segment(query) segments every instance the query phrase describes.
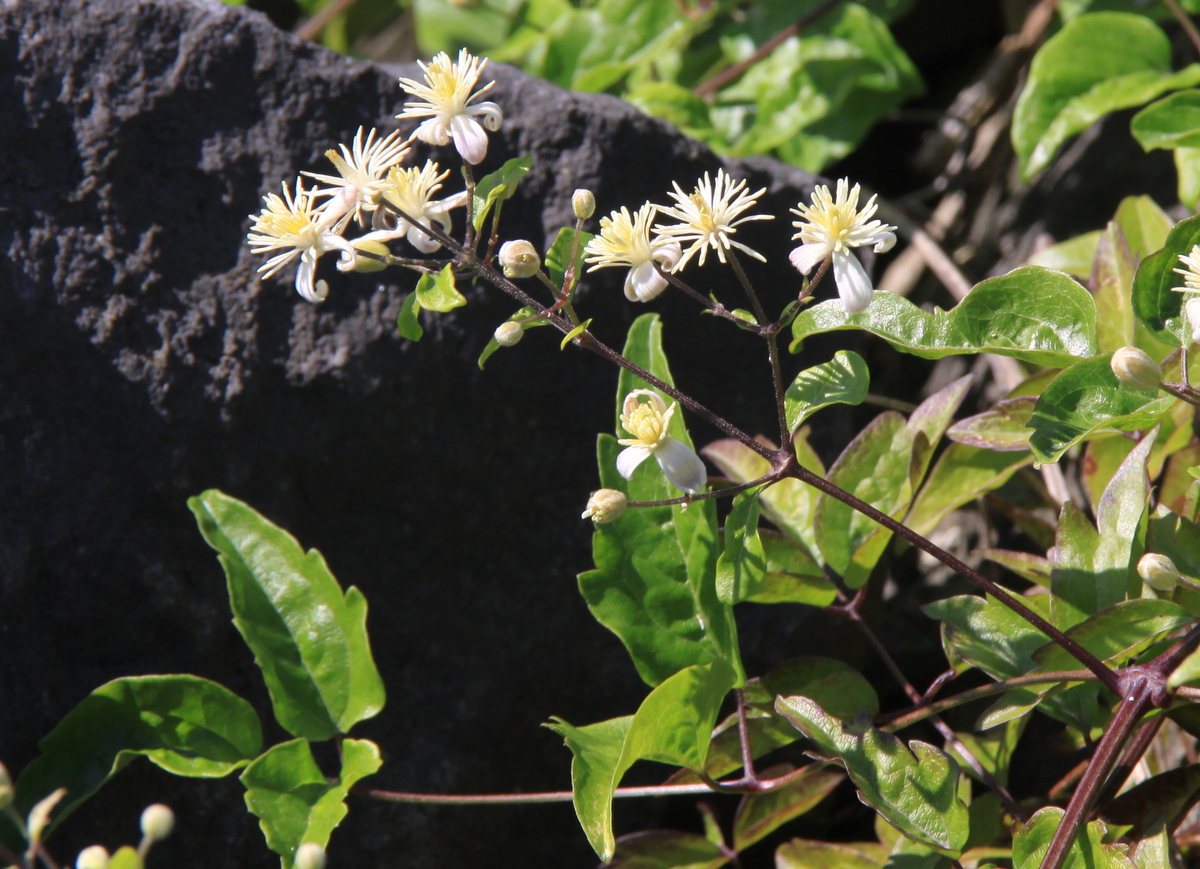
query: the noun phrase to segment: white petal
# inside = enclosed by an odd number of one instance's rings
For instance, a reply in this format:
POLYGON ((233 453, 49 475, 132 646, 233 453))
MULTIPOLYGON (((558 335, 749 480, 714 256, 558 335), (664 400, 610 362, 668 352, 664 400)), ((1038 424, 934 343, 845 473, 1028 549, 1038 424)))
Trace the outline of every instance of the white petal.
MULTIPOLYGON (((424 232, 415 225, 410 226, 406 234, 407 240, 418 250, 424 253, 432 253, 440 249, 441 243, 430 235, 424 232)), ((427 219, 423 225, 429 226, 427 219)))
POLYGON ((314 278, 316 259, 306 251, 302 256, 300 265, 297 271, 295 282, 295 286, 298 293, 309 302, 314 303, 320 302, 321 298, 316 292, 314 286, 314 278))
POLYGON ((631 301, 647 302, 661 293, 667 287, 667 281, 657 273, 652 262, 648 261, 628 271, 625 282, 625 295, 631 301))
POLYGON ((465 161, 474 165, 480 163, 486 156, 488 145, 487 134, 481 125, 472 118, 462 115, 456 115, 450 121, 451 136, 458 151, 465 161))
POLYGON ((471 115, 482 115, 484 125, 488 130, 495 131, 499 129, 503 120, 503 116, 500 107, 495 103, 490 101, 486 101, 467 108, 466 112, 471 115))
POLYGON ((445 145, 450 142, 451 134, 445 117, 440 115, 431 118, 421 123, 413 134, 413 136, 423 142, 433 145, 445 145))
POLYGON ((631 478, 637 467, 650 456, 653 451, 650 447, 642 444, 635 444, 624 449, 617 457, 616 464, 618 472, 627 480, 631 478))
POLYGON ((682 251, 678 242, 672 240, 669 243, 660 245, 654 244, 651 259, 659 263, 663 268, 668 270, 673 269, 676 264, 682 255, 682 251))
POLYGON ((801 273, 807 275, 829 255, 829 246, 819 243, 808 243, 798 247, 790 253, 789 258, 794 267, 801 273))
POLYGON ((1200 297, 1193 297, 1185 303, 1185 311, 1188 322, 1190 324, 1193 343, 1200 342, 1200 297))
POLYGON ((855 313, 866 309, 871 302, 873 289, 870 279, 854 254, 836 251, 833 255, 833 269, 836 285, 846 313, 855 313))
POLYGON ((693 450, 677 439, 669 437, 662 442, 655 451, 655 456, 664 474, 670 482, 678 488, 690 494, 695 494, 704 488, 707 480, 707 475, 704 463, 693 450))
POLYGON ((875 237, 874 253, 885 253, 891 250, 894 246, 896 242, 896 235, 892 232, 880 232, 875 237))

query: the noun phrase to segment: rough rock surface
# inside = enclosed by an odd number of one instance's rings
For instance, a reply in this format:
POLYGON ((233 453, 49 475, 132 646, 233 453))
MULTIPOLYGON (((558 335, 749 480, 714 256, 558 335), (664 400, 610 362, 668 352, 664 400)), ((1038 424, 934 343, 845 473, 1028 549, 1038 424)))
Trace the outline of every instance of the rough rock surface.
MULTIPOLYGON (((190 671, 222 682, 257 705, 271 741, 281 738, 253 663, 229 620, 222 575, 185 506, 186 497, 213 486, 244 499, 323 554, 343 583, 361 586, 371 604, 370 629, 390 699, 384 714, 360 729, 387 754, 377 786, 439 793, 568 788, 569 754, 540 723, 555 714, 580 724, 631 712, 645 691, 615 639, 592 620, 575 588, 574 573, 589 566, 589 526, 577 518, 594 480, 594 436, 610 426, 615 372, 540 330, 478 371, 474 360, 512 304, 477 290, 467 308, 431 320, 419 345, 399 340, 394 324, 407 279, 325 274, 334 286, 328 303, 315 308, 296 297, 288 276, 259 282, 243 238, 260 196, 303 169, 325 170, 321 154, 365 123, 390 128, 402 97, 393 70, 347 59, 280 33, 257 13, 202 0, 4 0, 0 5, 0 439, 0 755, 16 772, 36 755, 36 740, 95 686, 121 675, 190 671)), ((494 65, 495 97, 508 116, 481 171, 532 152, 536 167, 505 211, 507 235, 538 242, 565 223, 574 187, 594 188, 602 211, 655 197, 722 164, 707 149, 613 98, 571 93, 494 65)), ((594 861, 568 806, 463 809, 379 805, 359 800, 334 840, 334 865, 369 867, 589 865, 594 861)), ((67 863, 82 844, 131 842, 139 809, 154 799, 174 804, 181 821, 161 860, 173 866, 275 866, 234 780, 180 782, 141 761, 125 771, 65 827, 55 851, 67 863)), ((654 306, 668 319, 668 343, 681 383, 749 429, 769 430, 771 415, 760 348, 668 295, 654 306)), ((807 175, 768 160, 726 164, 768 190, 761 207, 782 217, 743 234, 777 263, 752 271, 778 304, 798 285, 783 256, 791 231, 785 210, 809 192, 807 175)), ((814 651, 819 642, 798 612, 785 607, 748 645, 748 665, 814 651)), ((637 310, 621 297, 618 274, 589 281, 582 304, 602 336, 617 344, 637 310)), ((617 812, 624 831, 655 824, 666 809, 655 801, 617 812)))

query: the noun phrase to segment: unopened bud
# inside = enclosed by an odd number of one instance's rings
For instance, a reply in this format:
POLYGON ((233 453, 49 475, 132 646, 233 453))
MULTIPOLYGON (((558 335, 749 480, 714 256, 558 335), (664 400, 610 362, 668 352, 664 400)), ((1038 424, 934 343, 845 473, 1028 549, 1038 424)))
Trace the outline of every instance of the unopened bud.
POLYGON ((1146 584, 1158 591, 1172 591, 1178 583, 1180 576, 1175 564, 1170 558, 1164 555, 1153 553, 1146 553, 1139 561, 1137 565, 1137 572, 1146 584))
POLYGON ((1147 353, 1138 348, 1126 346, 1115 351, 1110 362, 1111 369, 1121 384, 1132 389, 1143 391, 1156 391, 1162 380, 1162 370, 1147 353))
POLYGON ((326 862, 326 856, 324 848, 316 842, 307 842, 299 846, 296 851, 294 861, 295 869, 324 869, 326 862))
POLYGON ((593 493, 588 500, 587 508, 583 513, 581 518, 590 518, 597 523, 603 524, 611 522, 618 518, 625 510, 627 506, 627 497, 623 492, 614 489, 602 488, 593 493))
POLYGON ((594 194, 590 190, 583 188, 579 188, 574 191, 571 202, 574 213, 577 219, 581 220, 585 220, 591 217, 594 213, 596 204, 594 194))
POLYGON ((380 271, 388 267, 387 260, 391 253, 386 245, 378 241, 362 239, 351 240, 351 245, 355 250, 374 256, 362 255, 350 255, 344 251, 338 263, 338 269, 343 272, 352 271, 366 273, 380 271))
POLYGON ((86 848, 79 853, 75 865, 77 869, 107 869, 109 862, 109 854, 103 846, 99 845, 94 845, 86 848))
POLYGON ((494 333, 494 337, 497 343, 505 347, 510 347, 516 345, 523 337, 524 331, 520 325, 515 322, 509 321, 499 325, 494 333))
POLYGON ((14 792, 12 781, 5 766, 0 762, 0 812, 12 804, 14 792))
POLYGON ((145 809, 141 815, 140 824, 143 835, 153 841, 160 841, 168 837, 172 832, 175 822, 174 812, 168 806, 161 804, 153 804, 145 809))
POLYGON ((540 257, 535 247, 528 240, 515 240, 504 243, 501 247, 499 254, 499 260, 505 276, 512 278, 523 278, 535 275, 540 267, 540 257))

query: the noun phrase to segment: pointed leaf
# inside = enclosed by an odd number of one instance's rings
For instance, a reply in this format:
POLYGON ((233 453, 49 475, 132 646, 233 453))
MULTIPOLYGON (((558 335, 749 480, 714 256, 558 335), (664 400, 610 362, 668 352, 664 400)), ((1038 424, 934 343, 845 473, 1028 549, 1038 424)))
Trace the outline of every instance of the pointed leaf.
POLYGON ((937 309, 929 314, 896 294, 877 291, 869 308, 859 313, 847 314, 838 300, 823 302, 804 311, 793 321, 793 353, 808 336, 831 331, 856 328, 880 336, 898 350, 933 359, 955 354, 988 352, 1017 358, 1034 364, 1064 367, 1097 353, 1095 304, 1090 294, 1068 275, 1035 266, 1027 266, 977 284, 962 302, 948 312, 937 309))
POLYGON ((515 192, 519 182, 533 166, 533 158, 530 154, 523 157, 508 160, 498 170, 483 177, 474 188, 472 205, 473 225, 476 232, 480 231, 488 213, 496 202, 510 198, 515 192))
POLYGON ((829 715, 815 701, 802 697, 780 697, 775 707, 816 746, 812 756, 822 760, 836 760, 844 766, 857 787, 860 799, 880 813, 891 824, 916 841, 952 856, 960 854, 969 832, 968 808, 958 797, 959 768, 948 755, 931 745, 914 740, 907 744, 891 734, 872 727, 846 723, 829 715))
POLYGON ((836 403, 858 405, 863 401, 869 388, 869 370, 864 360, 857 354, 850 351, 837 351, 831 361, 807 369, 799 374, 787 389, 785 397, 785 409, 789 431, 795 431, 810 416, 818 410, 836 403))
MULTIPOLYGON (((1080 828, 1064 862, 1063 869, 1136 869, 1126 855, 1127 846, 1103 844, 1108 829, 1102 821, 1094 821, 1080 828)), ((1013 869, 1038 869, 1060 824, 1064 811, 1056 807, 1047 807, 1038 811, 1023 828, 1016 832, 1013 843, 1013 869)))
POLYGON ((1030 432, 1028 424, 1037 400, 1037 396, 1022 396, 999 401, 987 411, 958 421, 948 429, 947 436, 951 441, 983 449, 999 451, 1021 451, 1029 449, 1030 432))
POLYGON ((22 815, 58 788, 66 788, 67 796, 59 805, 55 817, 56 825, 138 755, 177 775, 195 777, 222 777, 250 762, 262 748, 261 725, 251 705, 219 684, 189 674, 119 678, 97 688, 63 718, 49 735, 39 741, 40 756, 26 766, 16 783, 16 805, 22 815))
POLYGON ((735 496, 724 530, 724 549, 717 562, 716 590, 720 602, 731 605, 755 596, 765 579, 767 570, 766 556, 758 531, 759 503, 757 489, 750 489, 735 496))
POLYGON ((822 569, 803 546, 784 535, 760 530, 760 538, 766 558, 766 574, 755 592, 748 600, 755 603, 797 603, 820 607, 828 606, 836 600, 837 589, 833 582, 826 577, 822 569))
MULTIPOLYGON (((797 778, 783 787, 763 794, 746 795, 741 801, 734 819, 734 850, 741 851, 759 841, 784 824, 809 811, 823 800, 845 777, 840 770, 813 763, 797 778)), ((772 777, 791 771, 789 766, 772 771, 772 777)))
POLYGON ((1119 204, 1113 219, 1121 228, 1131 253, 1136 261, 1140 261, 1163 246, 1175 223, 1151 197, 1145 195, 1125 197, 1119 204))
POLYGON ((1152 103, 1133 117, 1130 126, 1131 132, 1145 151, 1200 146, 1200 90, 1188 90, 1178 92, 1152 103))
POLYGON ((974 554, 1003 566, 1030 582, 1048 587, 1051 580, 1051 563, 1047 558, 1030 553, 988 548, 975 550, 974 554))
POLYGON ((413 341, 419 341, 423 336, 424 331, 419 321, 419 316, 420 307, 417 294, 413 291, 404 298, 397 322, 398 331, 403 338, 413 341))
POLYGON ((1115 221, 1111 221, 1101 237, 1089 283, 1097 306, 1097 327, 1099 347, 1102 352, 1112 353, 1122 347, 1133 345, 1135 340, 1131 296, 1133 279, 1137 264, 1120 227, 1115 221))
POLYGON ((1032 462, 1032 455, 1027 452, 1000 452, 954 442, 942 453, 914 502, 905 522, 919 534, 927 535, 949 514, 960 507, 1003 485, 1016 471, 1032 462))
POLYGON ((698 834, 671 830, 648 830, 620 837, 617 841, 613 860, 606 865, 606 869, 715 869, 729 862, 729 856, 716 844, 698 834))
POLYGON ((1132 298, 1134 312, 1155 339, 1164 344, 1180 346, 1184 336, 1189 337, 1183 312, 1184 294, 1172 291, 1174 287, 1184 285, 1183 277, 1172 270, 1181 266, 1178 256, 1189 253, 1194 245, 1200 242, 1200 215, 1182 221, 1171 230, 1163 248, 1143 259, 1135 275, 1132 298))
POLYGON ((908 429, 913 433, 913 449, 909 472, 910 482, 915 491, 924 478, 934 451, 951 423, 974 379, 972 375, 967 375, 956 380, 939 390, 924 401, 910 414, 907 424, 908 429))
POLYGON ((1096 509, 1099 544, 1094 555, 1094 561, 1097 605, 1100 609, 1123 600, 1131 594, 1136 595, 1141 586, 1135 567, 1143 552, 1138 542, 1140 526, 1151 497, 1150 479, 1147 473, 1147 461, 1159 432, 1155 429, 1143 437, 1122 463, 1106 488, 1096 509))
POLYGON ((944 641, 950 652, 999 680, 1023 675, 1036 667, 1032 654, 1048 641, 1046 635, 994 598, 962 595, 934 602, 921 607, 926 615, 945 623, 944 641))
POLYGON ((274 746, 249 765, 241 776, 247 808, 258 817, 269 848, 281 856, 281 869, 291 869, 297 847, 307 842, 314 842, 326 848, 332 832, 348 812, 344 800, 351 786, 361 779, 378 771, 382 763, 378 747, 371 741, 348 739, 341 742, 342 764, 339 778, 331 783, 315 763, 308 740, 300 738, 274 746))
POLYGON ((1030 256, 1025 264, 1064 272, 1082 281, 1090 276, 1101 231, 1097 230, 1076 236, 1045 248, 1030 256))
MULTIPOLYGON (((1181 606, 1168 600, 1138 599, 1123 602, 1105 609, 1067 631, 1068 635, 1103 661, 1119 665, 1150 645, 1159 636, 1194 622, 1196 618, 1181 606)), ((1033 654, 1041 669, 1051 671, 1079 668, 1079 664, 1073 656, 1056 643, 1048 643, 1033 654)))
POLYGON ((448 264, 435 276, 428 274, 422 274, 415 289, 415 295, 423 309, 444 313, 466 304, 466 299, 457 291, 453 264, 448 264))
MULTIPOLYGON (((1099 546, 1099 535, 1089 518, 1070 500, 1063 505, 1056 536, 1051 583, 1051 623, 1063 630, 1081 622, 1101 609, 1094 574, 1094 555, 1099 546)), ((1105 594, 1106 605, 1113 603, 1105 594)))
POLYGON ((328 739, 377 714, 386 702, 384 688, 372 656, 366 628, 367 601, 355 586, 343 591, 317 550, 303 551, 295 539, 242 502, 213 489, 187 501, 207 542, 216 551, 226 574, 235 625, 253 652, 267 684, 276 717, 288 732, 315 740, 328 739))
MULTIPOLYGON (((562 288, 568 266, 570 262, 572 246, 575 242, 576 234, 572 227, 562 227, 545 255, 545 267, 552 281, 556 287, 562 288)), ((590 233, 581 230, 578 235, 578 244, 575 257, 574 280, 577 281, 583 270, 586 244, 595 236, 590 233)))

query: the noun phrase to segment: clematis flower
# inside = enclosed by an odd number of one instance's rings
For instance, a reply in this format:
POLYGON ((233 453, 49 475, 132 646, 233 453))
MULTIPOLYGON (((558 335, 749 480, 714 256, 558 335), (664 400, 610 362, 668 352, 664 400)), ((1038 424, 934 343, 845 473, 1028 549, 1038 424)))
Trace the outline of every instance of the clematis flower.
POLYGON ((265 206, 259 214, 250 216, 254 223, 247 237, 253 254, 281 250, 257 270, 265 277, 271 277, 298 254, 302 259, 295 278, 296 291, 305 299, 315 303, 325 299, 327 287, 322 280, 319 289, 313 285, 317 259, 326 252, 337 250, 352 261, 356 255, 352 246, 340 235, 350 217, 356 194, 349 188, 344 188, 318 207, 314 201, 321 191, 303 189, 303 179, 297 177, 295 195, 283 184, 283 197, 271 193, 263 198, 265 206))
MULTIPOLYGON (((1172 288, 1176 292, 1191 294, 1200 294, 1200 245, 1194 245, 1188 254, 1180 254, 1178 258, 1186 268, 1174 268, 1174 272, 1184 276, 1184 286, 1172 288)), ((1195 343, 1200 342, 1200 296, 1193 295, 1184 305, 1184 312, 1191 331, 1191 341, 1195 343)))
POLYGON ((502 110, 493 102, 470 103, 494 86, 493 81, 476 92, 471 93, 487 61, 471 55, 466 49, 461 49, 457 63, 453 63, 445 52, 439 53, 428 66, 418 61, 425 76, 425 85, 408 78, 400 78, 400 85, 417 97, 417 101, 406 102, 402 112, 396 118, 426 118, 411 136, 432 145, 446 145, 452 140, 463 159, 472 164, 479 164, 486 156, 488 141, 484 127, 491 131, 498 130, 502 122, 502 110), (477 120, 482 117, 483 127, 477 120))
POLYGON ((399 141, 400 131, 395 131, 376 141, 376 130, 372 129, 363 142, 363 129, 361 126, 354 137, 352 149, 340 144, 341 153, 333 149, 326 150, 325 155, 334 165, 340 176, 325 175, 309 172, 301 173, 332 186, 320 192, 332 195, 340 189, 351 189, 355 192, 354 214, 360 223, 364 223, 363 212, 375 210, 383 193, 389 186, 385 176, 389 168, 403 161, 409 150, 405 142, 399 141))
POLYGON ((621 424, 632 437, 618 440, 626 448, 616 458, 617 471, 628 481, 637 467, 650 456, 654 456, 667 479, 678 488, 690 494, 698 493, 706 484, 707 476, 704 464, 694 451, 681 441, 668 435, 670 422, 678 404, 672 403, 669 409, 659 395, 647 388, 630 391, 624 400, 621 424))
POLYGON ((851 313, 864 310, 870 303, 873 291, 872 283, 856 256, 849 252, 851 248, 873 245, 876 253, 884 253, 895 245, 894 227, 869 218, 877 211, 875 195, 862 208, 858 210, 859 184, 849 189, 848 178, 837 181, 836 199, 831 196, 828 187, 819 184, 813 192, 811 207, 801 203, 791 211, 802 219, 792 223, 799 231, 792 239, 805 242, 789 254, 790 261, 805 276, 826 258, 831 257, 835 282, 845 311, 851 313))
POLYGON ((773 219, 773 215, 738 216, 756 203, 757 197, 765 193, 765 187, 753 193, 745 192, 746 180, 735 183, 721 168, 712 182, 707 172, 690 195, 685 195, 677 183, 673 182, 674 192, 668 193, 676 203, 675 208, 659 207, 660 213, 678 220, 679 224, 654 227, 663 236, 677 240, 681 243, 692 242, 672 271, 682 270, 694 253, 699 252, 699 264, 703 265, 709 248, 713 249, 722 263, 726 263, 726 253, 732 248, 736 248, 765 263, 764 257, 745 245, 730 238, 740 224, 750 221, 773 219))
POLYGON ((665 289, 667 282, 655 269, 655 263, 666 269, 674 267, 682 255, 679 243, 660 236, 650 237, 650 223, 658 208, 647 201, 633 217, 625 207, 600 220, 601 233, 591 239, 585 248, 586 262, 593 263, 589 272, 606 267, 625 266, 629 268, 624 284, 625 295, 631 301, 650 301, 665 289))
MULTIPOLYGON (((394 167, 387 174, 388 185, 382 195, 387 200, 406 213, 422 226, 429 227, 435 222, 448 234, 451 229, 450 209, 465 205, 467 193, 463 191, 436 202, 431 198, 442 186, 441 182, 449 175, 449 171, 438 173, 439 165, 428 160, 421 169, 394 167)), ((441 248, 441 243, 405 220, 380 207, 375 213, 375 224, 379 231, 370 234, 380 240, 405 236, 412 245, 423 253, 431 253, 441 248)))

